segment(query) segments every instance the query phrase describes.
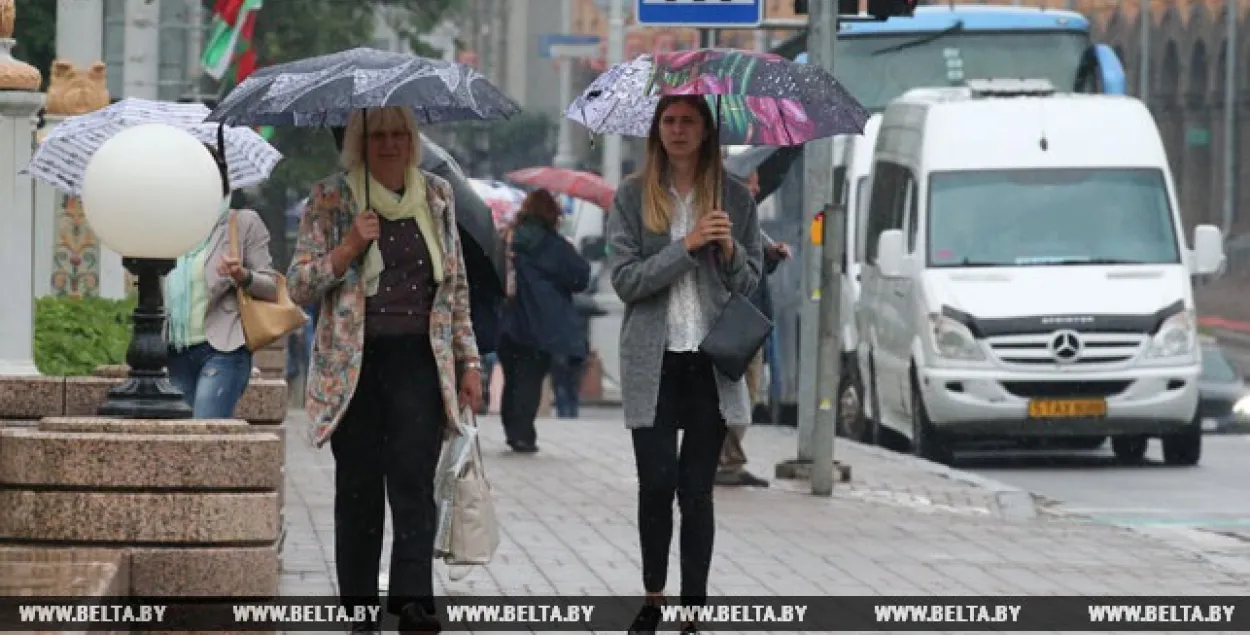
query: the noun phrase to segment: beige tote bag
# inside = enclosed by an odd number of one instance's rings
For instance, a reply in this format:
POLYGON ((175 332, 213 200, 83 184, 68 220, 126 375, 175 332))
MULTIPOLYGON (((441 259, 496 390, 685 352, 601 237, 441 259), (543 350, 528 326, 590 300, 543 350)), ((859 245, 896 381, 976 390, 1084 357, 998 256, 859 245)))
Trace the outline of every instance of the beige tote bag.
MULTIPOLYGON (((448 549, 444 561, 450 565, 484 565, 491 561, 499 543, 499 530, 493 503, 491 487, 485 473, 478 437, 475 433, 472 437, 470 452, 453 484, 448 549)), ((473 413, 468 411, 465 421, 472 421, 473 413)), ((471 424, 476 428, 476 421, 471 424)))

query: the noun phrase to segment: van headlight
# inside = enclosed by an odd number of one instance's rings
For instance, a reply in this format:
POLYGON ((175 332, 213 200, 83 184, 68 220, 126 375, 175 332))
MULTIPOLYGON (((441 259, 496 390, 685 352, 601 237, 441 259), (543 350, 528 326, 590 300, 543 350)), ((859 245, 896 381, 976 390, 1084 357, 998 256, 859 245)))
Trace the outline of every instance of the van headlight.
POLYGON ((984 354, 976 339, 965 325, 955 320, 940 314, 930 314, 933 341, 937 354, 941 357, 954 360, 979 361, 984 360, 984 354))
POLYGON ((1150 341, 1147 357, 1152 358, 1168 358, 1191 355, 1195 351, 1197 337, 1195 321, 1191 311, 1183 311, 1172 316, 1164 321, 1158 332, 1150 341))

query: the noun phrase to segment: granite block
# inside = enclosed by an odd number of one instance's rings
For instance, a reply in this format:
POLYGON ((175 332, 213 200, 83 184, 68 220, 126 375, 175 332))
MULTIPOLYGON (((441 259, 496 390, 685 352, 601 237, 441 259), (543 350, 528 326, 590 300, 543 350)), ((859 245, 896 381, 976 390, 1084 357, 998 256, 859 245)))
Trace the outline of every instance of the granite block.
POLYGON ((0 430, 0 486, 48 486, 89 490, 114 488, 211 490, 215 489, 275 491, 281 487, 284 449, 278 435, 261 431, 244 434, 189 434, 53 431, 41 430, 0 430))
POLYGON ((93 548, 63 548, 20 546, 0 546, 0 596, 68 596, 85 597, 124 596, 130 594, 129 567, 129 556, 121 550, 93 548))
POLYGON ((47 376, 14 376, 0 378, 0 419, 36 419, 44 416, 59 415, 63 412, 65 393, 63 377, 47 376))
POLYGON ((235 409, 235 416, 253 423, 280 423, 285 419, 287 412, 288 388, 285 379, 253 378, 241 398, 235 409))
POLYGON ((184 597, 201 596, 279 596, 280 561, 278 544, 261 546, 235 547, 135 547, 130 550, 132 573, 131 593, 138 596, 184 597))
POLYGON ((0 489, 0 540, 37 540, 48 542, 122 543, 136 545, 148 543, 185 544, 267 543, 276 540, 280 529, 280 512, 277 493, 209 493, 83 492, 13 489, 0 489))
POLYGON ((92 416, 97 414, 99 409, 106 401, 109 389, 121 382, 121 378, 87 376, 72 376, 65 377, 64 410, 58 415, 73 416, 92 416))
MULTIPOLYGON (((123 381, 124 372, 119 376, 113 376, 115 367, 102 367, 96 370, 97 375, 64 377, 64 412, 47 412, 40 416, 95 416, 106 401, 109 389, 123 381)), ((268 379, 261 377, 253 377, 236 407, 235 416, 251 422, 280 422, 286 417, 288 394, 286 382, 282 379, 268 379)))

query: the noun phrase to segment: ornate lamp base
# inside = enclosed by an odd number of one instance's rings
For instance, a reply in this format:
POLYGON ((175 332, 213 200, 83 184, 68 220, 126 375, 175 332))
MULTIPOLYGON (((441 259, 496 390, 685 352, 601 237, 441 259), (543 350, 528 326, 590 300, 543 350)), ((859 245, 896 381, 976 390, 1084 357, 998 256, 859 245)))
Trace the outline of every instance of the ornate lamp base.
POLYGON ((169 380, 166 368, 168 349, 163 333, 166 314, 163 303, 163 293, 160 286, 161 277, 173 269, 176 261, 162 259, 123 258, 123 266, 138 278, 138 303, 133 313, 133 335, 127 351, 126 361, 130 368, 128 378, 120 385, 110 390, 107 401, 98 411, 101 416, 142 419, 186 419, 192 417, 192 408, 185 402, 183 394, 169 380))

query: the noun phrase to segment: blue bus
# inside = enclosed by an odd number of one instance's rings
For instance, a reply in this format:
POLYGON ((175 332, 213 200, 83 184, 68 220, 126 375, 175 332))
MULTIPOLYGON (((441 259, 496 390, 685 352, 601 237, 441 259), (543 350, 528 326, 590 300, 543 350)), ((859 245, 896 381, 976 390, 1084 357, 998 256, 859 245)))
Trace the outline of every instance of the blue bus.
MULTIPOLYGON (((1029 7, 938 3, 917 8, 913 17, 874 21, 841 21, 835 46, 834 75, 871 112, 882 112, 890 101, 913 88, 962 84, 965 79, 992 78, 1045 78, 1061 91, 1126 94, 1126 72, 1113 48, 1092 41, 1090 20, 1077 12, 1029 7)), ((797 420, 800 352, 798 314, 803 301, 802 268, 807 218, 802 209, 802 152, 776 192, 774 218, 761 218, 761 225, 771 236, 795 246, 796 257, 792 265, 782 267, 770 278, 775 326, 769 358, 769 399, 772 413, 757 413, 756 419, 790 424, 797 420)), ((774 47, 775 53, 804 62, 805 33, 774 47)))

